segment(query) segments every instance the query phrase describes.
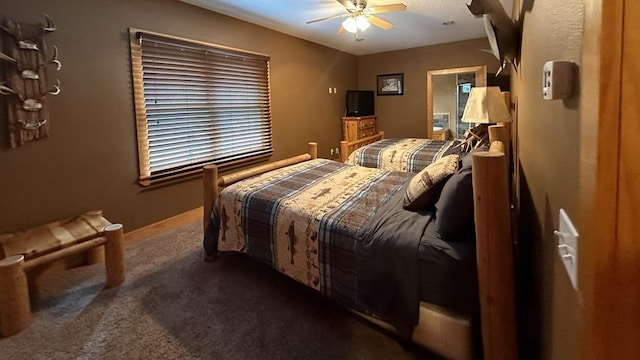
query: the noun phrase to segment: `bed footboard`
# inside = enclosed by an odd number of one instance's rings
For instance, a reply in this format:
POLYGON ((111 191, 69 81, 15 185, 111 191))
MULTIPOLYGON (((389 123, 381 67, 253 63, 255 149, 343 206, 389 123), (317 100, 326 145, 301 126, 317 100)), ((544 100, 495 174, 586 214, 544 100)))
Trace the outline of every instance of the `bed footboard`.
POLYGON ((227 186, 234 183, 250 177, 262 174, 269 171, 317 158, 317 142, 309 142, 307 153, 243 170, 223 176, 219 176, 219 170, 217 166, 212 164, 204 166, 203 171, 203 206, 204 210, 203 219, 203 231, 205 231, 214 205, 221 187, 227 186))
POLYGON ((340 161, 345 162, 350 154, 355 150, 361 147, 375 142, 384 138, 384 131, 380 131, 379 133, 374 135, 357 140, 352 142, 344 141, 340 141, 340 161))

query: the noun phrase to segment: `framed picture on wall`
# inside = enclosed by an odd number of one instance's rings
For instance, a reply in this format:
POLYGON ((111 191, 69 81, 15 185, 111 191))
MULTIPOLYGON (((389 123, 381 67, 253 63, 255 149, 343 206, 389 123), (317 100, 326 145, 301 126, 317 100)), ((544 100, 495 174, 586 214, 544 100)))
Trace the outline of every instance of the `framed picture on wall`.
POLYGON ((404 84, 403 77, 403 73, 398 73, 394 74, 387 74, 377 75, 377 96, 388 95, 403 95, 403 90, 404 84))

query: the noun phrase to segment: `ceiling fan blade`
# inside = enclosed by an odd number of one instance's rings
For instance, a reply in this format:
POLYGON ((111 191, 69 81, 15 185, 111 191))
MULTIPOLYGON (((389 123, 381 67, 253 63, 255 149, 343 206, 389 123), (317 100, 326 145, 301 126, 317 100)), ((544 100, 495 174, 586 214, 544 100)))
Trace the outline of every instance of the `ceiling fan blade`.
POLYGON ((340 15, 335 15, 310 21, 306 22, 306 24, 310 24, 322 21, 338 18, 347 17, 351 15, 349 14, 338 14, 340 15))
POLYGON ((353 2, 349 0, 335 0, 343 6, 348 10, 355 10, 357 9, 353 2))
POLYGON ((370 13, 373 14, 384 13, 401 11, 405 11, 407 7, 407 6, 401 3, 395 3, 397 4, 384 5, 367 8, 370 13))
POLYGON ((342 34, 346 32, 346 28, 345 30, 344 26, 342 26, 338 29, 337 34, 342 34))
POLYGON ((367 17, 367 18, 370 23, 385 30, 387 30, 393 27, 393 24, 380 18, 371 15, 367 17))

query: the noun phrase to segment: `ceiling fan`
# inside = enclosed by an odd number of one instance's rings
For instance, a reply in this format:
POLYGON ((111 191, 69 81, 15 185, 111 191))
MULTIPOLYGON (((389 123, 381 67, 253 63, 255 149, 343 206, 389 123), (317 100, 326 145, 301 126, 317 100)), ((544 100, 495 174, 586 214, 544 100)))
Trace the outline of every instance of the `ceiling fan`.
POLYGON ((402 3, 398 3, 371 7, 367 7, 367 0, 335 0, 345 7, 348 13, 344 14, 340 14, 306 22, 309 24, 332 19, 341 18, 346 18, 337 32, 339 35, 347 31, 356 34, 356 40, 358 40, 358 33, 368 28, 371 24, 385 30, 392 28, 393 24, 378 17, 374 16, 374 14, 403 11, 408 7, 402 3))

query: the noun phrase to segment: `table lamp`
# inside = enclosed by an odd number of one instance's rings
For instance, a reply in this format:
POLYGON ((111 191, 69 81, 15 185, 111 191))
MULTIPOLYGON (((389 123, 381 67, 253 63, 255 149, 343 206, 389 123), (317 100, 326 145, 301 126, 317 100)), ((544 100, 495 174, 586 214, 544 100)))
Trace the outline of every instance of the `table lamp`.
POLYGON ((499 87, 495 86, 489 87, 476 87, 472 88, 466 105, 463 114, 461 121, 468 123, 485 124, 503 122, 511 122, 511 116, 508 108, 505 102, 505 97, 501 92, 499 87))
POLYGON ((488 138, 487 124, 510 122, 512 121, 511 116, 503 95, 497 86, 489 87, 476 87, 472 88, 461 119, 462 122, 469 123, 482 124, 468 132, 472 135, 467 142, 470 146, 473 142, 477 141, 476 146, 483 144, 488 138))

